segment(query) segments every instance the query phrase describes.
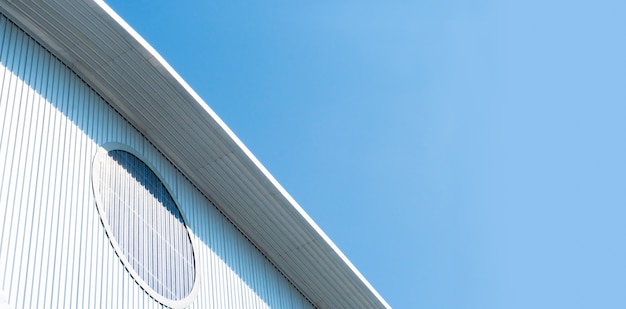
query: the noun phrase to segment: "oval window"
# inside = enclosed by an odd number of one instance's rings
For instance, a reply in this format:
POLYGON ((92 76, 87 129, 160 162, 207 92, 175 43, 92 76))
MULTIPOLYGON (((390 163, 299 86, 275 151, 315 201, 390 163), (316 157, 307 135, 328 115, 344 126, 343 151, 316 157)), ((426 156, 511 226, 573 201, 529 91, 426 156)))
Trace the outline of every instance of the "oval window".
POLYGON ((194 287, 196 274, 193 247, 190 236, 182 216, 173 198, 163 183, 151 168, 136 156, 126 150, 117 149, 99 153, 94 161, 92 178, 97 206, 109 237, 118 255, 136 281, 149 292, 156 292, 156 299, 171 306, 189 296, 194 287), (166 301, 171 299, 174 303, 166 301))

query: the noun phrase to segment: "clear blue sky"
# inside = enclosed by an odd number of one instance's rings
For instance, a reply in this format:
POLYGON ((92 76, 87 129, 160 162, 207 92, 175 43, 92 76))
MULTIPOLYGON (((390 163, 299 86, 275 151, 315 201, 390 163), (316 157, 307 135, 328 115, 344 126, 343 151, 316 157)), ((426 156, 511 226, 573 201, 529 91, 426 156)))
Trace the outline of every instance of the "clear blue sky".
POLYGON ((282 1, 114 1, 108 3, 137 30, 211 106, 394 308, 626 308, 626 1, 479 1, 282 1))

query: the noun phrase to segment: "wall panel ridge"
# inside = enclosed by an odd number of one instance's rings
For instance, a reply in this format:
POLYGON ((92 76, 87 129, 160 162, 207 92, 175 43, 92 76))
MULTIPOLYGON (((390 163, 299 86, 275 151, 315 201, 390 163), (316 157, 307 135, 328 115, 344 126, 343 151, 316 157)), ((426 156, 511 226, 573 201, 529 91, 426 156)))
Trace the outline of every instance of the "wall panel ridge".
MULTIPOLYGON (((177 205, 188 229, 195 258, 195 280, 199 280, 197 293, 186 306, 190 308, 314 308, 307 300, 259 250, 151 143, 74 72, 4 15, 0 14, 0 308, 161 308, 165 305, 136 282, 115 249, 98 211, 92 185, 92 166, 97 153, 112 145, 131 151, 156 173, 177 205)), ((119 181, 123 195, 115 197, 124 203, 150 198, 148 193, 137 194, 127 182, 119 181)), ((143 245, 128 248, 140 256, 147 254, 155 258, 170 258, 159 249, 143 245)), ((137 230, 132 218, 115 224, 130 224, 127 231, 119 236, 132 238, 147 232, 148 228, 137 230)), ((179 276, 185 271, 181 268, 172 273, 179 276)), ((176 249, 183 240, 172 240, 176 249)), ((143 217, 149 216, 147 210, 140 208, 143 217)))

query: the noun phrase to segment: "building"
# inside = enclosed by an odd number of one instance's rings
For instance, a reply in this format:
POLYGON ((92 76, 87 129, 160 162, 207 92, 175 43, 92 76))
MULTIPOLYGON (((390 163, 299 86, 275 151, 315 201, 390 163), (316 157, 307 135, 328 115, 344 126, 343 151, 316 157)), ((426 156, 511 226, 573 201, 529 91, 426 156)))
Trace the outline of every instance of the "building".
POLYGON ((0 1, 0 308, 389 308, 388 304, 217 116, 171 67, 135 32, 102 1, 4 1, 0 1))

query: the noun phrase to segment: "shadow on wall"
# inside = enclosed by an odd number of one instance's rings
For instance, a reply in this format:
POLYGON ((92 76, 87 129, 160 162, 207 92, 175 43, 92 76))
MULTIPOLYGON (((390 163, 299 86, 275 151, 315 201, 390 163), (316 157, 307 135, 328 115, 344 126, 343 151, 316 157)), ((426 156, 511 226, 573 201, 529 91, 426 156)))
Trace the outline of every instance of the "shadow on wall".
MULTIPOLYGON (((94 119, 102 112, 108 113, 109 117, 123 117, 110 106, 73 71, 0 13, 0 63, 42 97, 98 145, 114 141, 115 134, 125 134, 106 121, 99 127, 94 119)), ((193 222, 202 222, 202 224, 190 223, 189 226, 193 233, 241 279, 268 306, 274 308, 285 308, 312 307, 282 275, 213 204, 210 200, 203 196, 204 201, 196 201, 200 204, 181 208, 186 209, 211 205, 210 210, 192 212, 207 216, 200 219, 194 218, 193 222), (202 226, 212 224, 209 230, 202 226)), ((168 208, 172 215, 180 220, 180 215, 168 208)), ((16 98, 15 101, 28 102, 28 98, 16 98)), ((203 278, 204 284, 220 284, 207 281, 207 278, 203 278)), ((234 300, 238 296, 234 293, 230 295, 234 300)), ((4 85, 0 85, 0 90, 6 89, 4 85)), ((0 93, 0 97, 8 94, 0 93)))

